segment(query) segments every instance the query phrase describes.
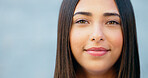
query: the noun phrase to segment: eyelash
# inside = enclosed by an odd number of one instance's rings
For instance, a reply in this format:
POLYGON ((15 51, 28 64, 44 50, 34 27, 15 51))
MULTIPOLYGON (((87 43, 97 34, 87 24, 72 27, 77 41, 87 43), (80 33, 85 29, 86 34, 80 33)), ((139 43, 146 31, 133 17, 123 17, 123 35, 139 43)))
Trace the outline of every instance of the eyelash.
POLYGON ((77 21, 74 23, 83 24, 89 24, 89 22, 83 19, 77 21))
POLYGON ((109 21, 105 24, 117 25, 121 24, 120 23, 116 21, 109 21))
MULTIPOLYGON (((120 23, 116 21, 112 20, 107 22, 104 24, 111 25, 119 25, 120 23)), ((79 20, 74 23, 79 24, 88 24, 90 23, 86 20, 82 19, 79 20)))

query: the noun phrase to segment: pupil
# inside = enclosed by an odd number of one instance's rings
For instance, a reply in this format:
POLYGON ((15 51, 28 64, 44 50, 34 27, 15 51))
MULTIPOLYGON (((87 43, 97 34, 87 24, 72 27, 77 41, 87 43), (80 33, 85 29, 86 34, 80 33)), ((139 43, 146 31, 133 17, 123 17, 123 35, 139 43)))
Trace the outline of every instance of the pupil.
POLYGON ((84 21, 81 21, 81 23, 84 23, 84 21))

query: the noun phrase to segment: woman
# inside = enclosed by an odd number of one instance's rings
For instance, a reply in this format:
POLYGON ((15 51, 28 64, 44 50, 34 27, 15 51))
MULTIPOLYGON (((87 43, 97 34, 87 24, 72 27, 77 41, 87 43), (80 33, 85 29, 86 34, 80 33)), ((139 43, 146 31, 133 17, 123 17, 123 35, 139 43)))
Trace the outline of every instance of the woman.
POLYGON ((132 6, 130 0, 75 0, 63 0, 61 7, 59 16, 58 29, 57 51, 56 62, 55 73, 54 78, 140 78, 140 69, 139 60, 138 49, 136 33, 136 28, 134 15, 132 6))

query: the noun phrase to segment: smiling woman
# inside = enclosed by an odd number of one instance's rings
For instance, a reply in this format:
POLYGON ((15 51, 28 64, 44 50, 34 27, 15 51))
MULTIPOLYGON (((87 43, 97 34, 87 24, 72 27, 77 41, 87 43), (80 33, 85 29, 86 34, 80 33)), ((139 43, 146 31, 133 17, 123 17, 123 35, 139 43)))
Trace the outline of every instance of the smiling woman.
POLYGON ((123 38, 120 23, 120 16, 113 0, 106 1, 98 0, 91 1, 91 0, 85 1, 87 0, 80 0, 75 9, 73 20, 74 21, 70 32, 70 41, 72 53, 77 62, 80 64, 79 68, 77 68, 76 74, 78 78, 97 77, 102 78, 100 77, 104 78, 116 76, 114 68, 112 68, 115 63, 119 57, 121 53, 123 42, 123 38))
POLYGON ((139 60, 138 49, 136 33, 136 28, 134 15, 132 6, 130 0, 76 0, 63 0, 61 7, 59 17, 58 28, 58 32, 57 53, 56 62, 55 73, 54 78, 140 78, 140 71, 139 60))

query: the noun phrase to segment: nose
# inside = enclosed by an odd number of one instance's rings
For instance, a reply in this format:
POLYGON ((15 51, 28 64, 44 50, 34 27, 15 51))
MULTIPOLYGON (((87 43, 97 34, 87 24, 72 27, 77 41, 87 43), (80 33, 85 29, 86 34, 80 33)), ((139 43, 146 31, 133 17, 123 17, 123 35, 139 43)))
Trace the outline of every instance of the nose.
POLYGON ((106 40, 105 39, 103 31, 103 27, 99 26, 101 25, 96 25, 94 26, 93 27, 92 32, 90 36, 90 40, 93 41, 98 42, 106 40))

